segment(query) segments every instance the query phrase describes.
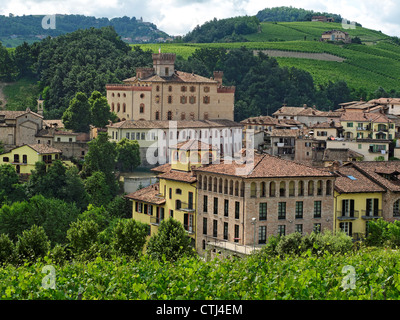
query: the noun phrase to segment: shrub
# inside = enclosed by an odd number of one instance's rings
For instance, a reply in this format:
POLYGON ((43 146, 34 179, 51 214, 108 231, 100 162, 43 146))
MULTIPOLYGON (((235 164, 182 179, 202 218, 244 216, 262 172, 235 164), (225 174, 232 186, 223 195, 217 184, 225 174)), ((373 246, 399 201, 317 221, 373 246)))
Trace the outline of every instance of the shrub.
POLYGON ((43 228, 44 227, 33 225, 30 229, 23 231, 22 235, 18 235, 18 240, 16 244, 16 253, 19 261, 27 260, 32 262, 40 257, 44 257, 48 252, 50 248, 50 242, 43 228))
POLYGON ((7 263, 9 263, 13 261, 14 254, 15 252, 15 248, 14 244, 11 240, 7 234, 1 234, 0 237, 0 264, 7 263))
POLYGON ((301 253, 302 249, 302 236, 301 234, 296 232, 283 237, 280 240, 276 247, 276 252, 280 255, 291 254, 295 254, 297 255, 301 253))
POLYGON ((95 221, 91 220, 79 220, 72 223, 70 228, 67 232, 67 238, 70 246, 74 255, 78 255, 82 254, 86 251, 88 251, 93 244, 97 242, 98 238, 99 226, 95 221))
POLYGON ((389 222, 382 220, 384 219, 380 219, 376 221, 370 221, 370 222, 368 226, 368 235, 366 239, 366 244, 369 246, 382 246, 390 240, 390 233, 388 228, 389 224, 389 222))

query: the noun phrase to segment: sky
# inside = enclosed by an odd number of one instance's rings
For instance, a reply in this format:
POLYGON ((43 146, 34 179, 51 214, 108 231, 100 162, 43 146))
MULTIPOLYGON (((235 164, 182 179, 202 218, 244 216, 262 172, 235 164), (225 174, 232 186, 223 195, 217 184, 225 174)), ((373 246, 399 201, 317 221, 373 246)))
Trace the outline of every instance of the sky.
POLYGON ((140 0, 39 0, 0 0, 0 15, 7 15, 11 13, 15 15, 24 15, 35 14, 40 15, 63 14, 81 14, 90 16, 111 18, 124 16, 140 18, 147 22, 152 22, 161 30, 173 36, 185 35, 195 27, 215 18, 219 19, 247 15, 251 16, 264 9, 280 6, 292 6, 296 8, 302 8, 319 12, 327 12, 337 14, 350 21, 355 21, 370 29, 379 30, 388 35, 400 37, 400 1, 396 0, 282 0, 155 0, 144 1, 140 0))

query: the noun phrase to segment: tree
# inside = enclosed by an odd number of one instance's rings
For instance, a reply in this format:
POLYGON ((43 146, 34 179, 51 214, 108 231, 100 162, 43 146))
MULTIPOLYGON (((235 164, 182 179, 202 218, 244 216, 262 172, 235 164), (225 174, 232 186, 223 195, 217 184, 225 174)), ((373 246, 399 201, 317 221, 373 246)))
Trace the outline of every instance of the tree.
POLYGON ((190 244, 191 241, 186 232, 182 224, 178 221, 172 218, 162 221, 156 234, 152 236, 148 242, 147 249, 147 253, 152 257, 161 260, 164 258, 169 261, 175 261, 181 257, 185 255, 193 255, 194 251, 190 244))
POLYGON ((117 157, 116 144, 109 141, 108 138, 108 134, 104 132, 100 132, 97 137, 88 143, 89 147, 88 151, 84 159, 84 164, 82 170, 82 175, 85 179, 97 171, 100 171, 104 174, 106 183, 110 190, 111 195, 115 196, 118 191, 118 185, 114 173, 116 162, 117 157))
POLYGON ((132 172, 141 163, 139 145, 136 140, 130 140, 126 138, 122 138, 116 145, 117 157, 117 164, 122 171, 128 171, 132 172))
POLYGON ((75 96, 71 101, 67 109, 62 116, 62 120, 64 124, 66 129, 70 129, 76 132, 89 132, 90 126, 89 128, 90 122, 90 111, 91 107, 86 94, 82 92, 78 92, 75 96))
POLYGON ((110 110, 110 107, 108 103, 106 98, 98 91, 94 91, 89 99, 91 119, 91 124, 96 127, 100 128, 104 128, 108 123, 108 121, 113 119, 113 116, 110 110))
POLYGON ((34 261, 40 257, 44 257, 48 252, 50 248, 50 242, 43 228, 39 226, 34 225, 28 230, 23 231, 22 235, 18 236, 18 240, 16 244, 16 253, 20 262, 25 260, 30 261, 34 261))
POLYGON ((147 232, 147 226, 133 219, 120 219, 116 225, 113 230, 114 238, 113 236, 112 245, 114 250, 119 253, 130 257, 137 258, 142 251, 146 242, 147 232))
POLYGON ((7 202, 11 203, 16 201, 23 200, 25 197, 23 186, 19 184, 19 178, 13 166, 9 164, 0 165, 0 206, 7 202))
POLYGON ((15 251, 15 247, 13 242, 11 240, 7 234, 0 234, 0 265, 4 263, 12 262, 15 251))
POLYGON ((99 227, 95 221, 91 220, 79 220, 70 224, 72 226, 68 229, 67 234, 68 243, 71 247, 75 255, 79 255, 87 251, 98 241, 98 237, 99 227))

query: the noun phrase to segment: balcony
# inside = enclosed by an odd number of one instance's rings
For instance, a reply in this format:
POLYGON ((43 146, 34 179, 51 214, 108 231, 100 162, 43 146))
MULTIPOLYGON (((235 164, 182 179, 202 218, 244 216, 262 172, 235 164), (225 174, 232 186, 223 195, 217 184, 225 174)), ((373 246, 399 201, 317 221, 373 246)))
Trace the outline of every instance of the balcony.
POLYGON ((363 127, 357 127, 357 131, 371 131, 371 127, 370 126, 367 126, 363 127))
POLYGON ((343 221, 348 221, 355 220, 359 218, 359 211, 357 210, 353 210, 355 211, 350 211, 346 212, 338 211, 336 212, 337 218, 338 220, 343 221))
POLYGON ((191 213, 195 212, 194 204, 193 203, 189 203, 181 202, 181 205, 179 209, 177 209, 184 212, 188 212, 191 213))
POLYGON ((367 220, 369 220, 378 219, 382 217, 382 210, 372 210, 366 211, 368 210, 362 210, 362 219, 367 220))
POLYGON ((150 222, 152 225, 156 225, 158 226, 164 219, 159 217, 153 216, 150 217, 150 222))

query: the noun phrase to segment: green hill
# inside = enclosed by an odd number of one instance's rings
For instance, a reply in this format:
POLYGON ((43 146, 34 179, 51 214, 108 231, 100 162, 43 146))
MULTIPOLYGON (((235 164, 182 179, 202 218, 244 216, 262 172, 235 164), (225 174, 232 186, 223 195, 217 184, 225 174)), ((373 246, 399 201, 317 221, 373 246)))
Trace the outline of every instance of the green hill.
MULTIPOLYGON (((307 22, 280 22, 276 23, 264 22, 260 24, 260 31, 252 34, 244 35, 248 42, 218 43, 186 43, 162 44, 162 52, 173 52, 186 59, 198 48, 206 48, 221 47, 229 49, 238 48, 242 46, 255 50, 277 50, 287 54, 288 52, 299 53, 305 53, 302 57, 282 57, 273 55, 281 66, 294 67, 307 71, 312 75, 317 86, 341 80, 346 81, 351 88, 372 93, 382 87, 388 92, 393 89, 399 92, 400 86, 400 47, 388 36, 379 31, 369 29, 358 26, 354 29, 343 29, 341 24, 337 23, 307 22), (335 29, 347 31, 350 36, 360 38, 363 44, 341 44, 327 43, 319 41, 322 32, 335 29), (322 53, 342 58, 343 62, 315 60, 313 56, 308 54, 322 53)), ((160 45, 149 45, 142 45, 142 47, 157 52, 160 45)))

